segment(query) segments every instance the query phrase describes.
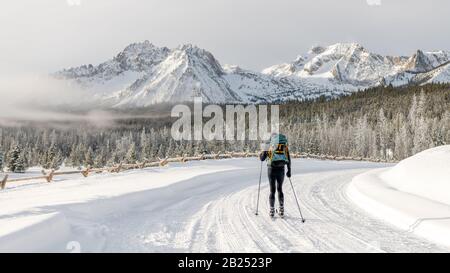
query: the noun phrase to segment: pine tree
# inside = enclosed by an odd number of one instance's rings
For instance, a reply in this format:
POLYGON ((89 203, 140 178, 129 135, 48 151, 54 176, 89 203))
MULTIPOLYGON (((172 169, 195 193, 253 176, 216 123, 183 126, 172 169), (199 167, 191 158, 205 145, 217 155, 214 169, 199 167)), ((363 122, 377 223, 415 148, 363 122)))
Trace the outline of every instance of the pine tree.
POLYGON ((91 147, 89 147, 85 154, 84 159, 84 166, 86 167, 90 166, 94 166, 94 155, 93 151, 91 147))
POLYGON ((174 151, 174 146, 173 148, 174 144, 172 138, 170 138, 168 146, 165 152, 165 156, 167 157, 171 157, 173 155, 174 151))
MULTIPOLYGON (((410 152, 411 143, 409 135, 408 126, 405 122, 400 122, 401 126, 398 132, 396 133, 394 143, 395 141, 395 152, 394 154, 396 159, 399 160, 408 157, 410 154, 409 150, 410 152)), ((402 118, 401 121, 403 120, 402 118)))
POLYGON ((55 168, 55 164, 56 166, 58 163, 57 153, 56 149, 54 144, 53 143, 46 153, 45 158, 43 164, 42 163, 43 168, 48 169, 55 168))
POLYGON ((429 136, 428 126, 426 121, 422 116, 418 117, 415 123, 415 133, 413 137, 413 154, 415 154, 429 148, 431 143, 429 136))
POLYGON ((386 159, 387 155, 386 153, 388 148, 389 131, 388 124, 383 108, 381 108, 378 115, 377 126, 378 144, 380 148, 380 152, 381 158, 386 159))
POLYGON ((165 152, 165 150, 163 144, 160 144, 159 149, 158 147, 157 157, 162 158, 164 158, 165 152))
POLYGON ((0 172, 3 172, 4 156, 3 153, 4 152, 0 151, 0 172))
POLYGON ((118 163, 120 163, 120 159, 118 154, 116 153, 118 152, 113 152, 111 156, 108 160, 106 164, 108 165, 106 166, 113 166, 117 164, 118 163))
POLYGON ((81 162, 78 147, 76 144, 73 144, 71 147, 70 153, 68 159, 69 162, 71 166, 76 167, 80 166, 81 164, 81 162))
POLYGON ((98 156, 95 156, 93 167, 98 168, 104 167, 103 156, 100 152, 99 154, 96 155, 98 156))
POLYGON ((23 160, 20 155, 21 155, 21 150, 20 146, 16 145, 11 149, 11 150, 8 155, 8 162, 7 166, 10 171, 13 172, 23 172, 25 168, 25 166, 23 160))
POLYGON ((365 114, 364 116, 358 119, 355 130, 355 141, 354 156, 362 157, 366 157, 368 153, 369 146, 368 135, 369 130, 367 121, 367 117, 365 114))
POLYGON ((21 156, 20 155, 16 162, 15 167, 13 172, 18 173, 24 173, 26 168, 25 165, 26 165, 23 157, 21 156))
POLYGON ((185 149, 185 154, 187 154, 187 156, 193 156, 194 154, 194 152, 193 141, 187 141, 187 143, 185 149))
POLYGON ((137 160, 136 147, 134 143, 131 144, 126 156, 126 162, 129 164, 135 164, 137 160))
POLYGON ((147 135, 144 127, 141 132, 140 138, 141 152, 141 159, 147 158, 151 158, 152 157, 151 152, 151 146, 152 146, 148 136, 147 135))
POLYGON ((50 163, 50 168, 55 170, 59 169, 62 164, 64 160, 64 159, 59 151, 58 150, 50 163))

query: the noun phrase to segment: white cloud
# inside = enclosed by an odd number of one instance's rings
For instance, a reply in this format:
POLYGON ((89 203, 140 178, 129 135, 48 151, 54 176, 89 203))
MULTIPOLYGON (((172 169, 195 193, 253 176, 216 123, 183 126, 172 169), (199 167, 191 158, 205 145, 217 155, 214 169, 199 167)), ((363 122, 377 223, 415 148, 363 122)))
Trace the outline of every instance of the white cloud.
POLYGON ((66 0, 66 1, 68 5, 68 6, 72 7, 73 6, 80 6, 81 4, 81 0, 66 0))
POLYGON ((370 6, 380 6, 381 4, 381 0, 366 0, 367 4, 370 6))

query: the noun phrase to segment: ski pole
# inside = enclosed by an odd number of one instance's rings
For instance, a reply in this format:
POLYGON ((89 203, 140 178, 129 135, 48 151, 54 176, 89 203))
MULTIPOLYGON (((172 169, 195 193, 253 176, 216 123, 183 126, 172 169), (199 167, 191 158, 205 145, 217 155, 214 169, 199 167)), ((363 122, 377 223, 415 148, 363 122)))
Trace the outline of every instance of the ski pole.
POLYGON ((293 184, 290 177, 289 176, 289 180, 294 194, 294 198, 295 197, 299 212, 300 212, 300 215, 303 223, 305 222, 305 218, 304 220, 301 210, 296 194, 295 190, 293 186, 293 184))
POLYGON ((258 215, 259 201, 260 191, 261 181, 262 173, 262 169, 263 161, 261 161, 260 170, 259 182, 258 189, 257 203, 256 207, 256 211, 255 215, 258 215))

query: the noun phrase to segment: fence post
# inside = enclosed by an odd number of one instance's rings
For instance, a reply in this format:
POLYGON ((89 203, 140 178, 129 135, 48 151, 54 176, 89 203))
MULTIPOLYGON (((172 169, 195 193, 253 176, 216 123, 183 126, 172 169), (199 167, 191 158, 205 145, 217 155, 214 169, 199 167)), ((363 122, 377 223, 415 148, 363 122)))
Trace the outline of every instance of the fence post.
POLYGON ((46 177, 47 182, 51 182, 53 178, 55 170, 53 168, 46 177))
POLYGON ((133 167, 133 169, 140 169, 141 167, 141 163, 138 161, 136 161, 133 167))
POLYGON ((6 174, 2 180, 1 183, 1 189, 4 189, 6 187, 6 183, 8 176, 8 174, 6 174))
POLYGON ((120 162, 118 166, 115 168, 114 172, 119 173, 121 170, 122 166, 122 162, 120 162))
POLYGON ((161 160, 162 159, 158 158, 160 160, 159 165, 160 166, 162 167, 163 166, 167 165, 168 162, 167 161, 168 157, 165 158, 161 160))
POLYGON ((145 167, 145 166, 147 162, 147 161, 145 158, 142 163, 140 165, 140 169, 146 168, 145 167))
POLYGON ((150 161, 147 157, 142 158, 144 159, 144 169, 150 161))
POLYGON ((85 177, 87 177, 89 174, 89 172, 91 168, 89 165, 86 169, 81 172, 81 174, 85 177))

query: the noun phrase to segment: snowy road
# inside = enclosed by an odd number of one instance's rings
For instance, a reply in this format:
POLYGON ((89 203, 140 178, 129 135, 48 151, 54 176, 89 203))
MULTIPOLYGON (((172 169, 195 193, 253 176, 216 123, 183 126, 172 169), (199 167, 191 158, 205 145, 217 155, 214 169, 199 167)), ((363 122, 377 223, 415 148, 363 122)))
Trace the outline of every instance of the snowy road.
MULTIPOLYGON (((254 215, 255 210, 259 172, 259 163, 254 159, 237 159, 188 163, 201 168, 203 164, 207 167, 224 165, 223 170, 200 174, 168 185, 106 198, 97 198, 81 203, 53 206, 45 212, 53 211, 63 215, 64 228, 68 230, 56 242, 41 249, 47 251, 64 251, 67 243, 73 241, 80 242, 81 251, 129 252, 349 252, 440 252, 449 250, 373 218, 357 207, 347 198, 345 188, 354 176, 370 169, 384 166, 376 163, 323 161, 313 160, 295 160, 293 167, 293 183, 299 197, 306 223, 301 222, 292 192, 287 180, 284 186, 285 195, 286 219, 271 219, 268 215, 268 185, 264 169, 259 217, 254 215)), ((55 230, 61 229, 56 223, 55 230)))

